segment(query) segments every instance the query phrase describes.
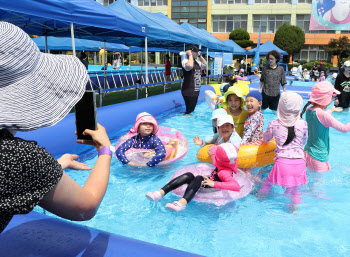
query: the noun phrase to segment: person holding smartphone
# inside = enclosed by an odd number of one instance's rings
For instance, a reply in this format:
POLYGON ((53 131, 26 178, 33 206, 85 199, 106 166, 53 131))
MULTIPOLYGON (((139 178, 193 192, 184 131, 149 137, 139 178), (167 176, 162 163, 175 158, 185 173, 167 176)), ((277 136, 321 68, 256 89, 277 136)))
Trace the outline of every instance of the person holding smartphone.
POLYGON ((207 64, 206 60, 202 57, 200 52, 198 48, 194 45, 190 45, 187 49, 186 53, 186 57, 182 61, 183 74, 184 78, 183 83, 181 90, 186 106, 186 110, 185 114, 189 114, 194 111, 197 103, 200 90, 201 86, 201 68, 204 68, 207 64))
POLYGON ((38 146, 36 142, 15 137, 16 131, 30 131, 54 125, 65 117, 79 100, 83 96, 88 79, 88 75, 85 67, 77 57, 64 55, 53 55, 41 53, 37 46, 26 33, 15 25, 5 22, 0 22, 0 57, 2 69, 0 69, 0 108, 1 112, 0 119, 0 233, 4 230, 14 215, 29 213, 37 205, 65 219, 81 221, 91 219, 96 213, 105 193, 108 184, 112 151, 110 149, 111 144, 105 129, 98 124, 96 130, 85 130, 82 134, 91 136, 91 141, 79 140, 78 143, 94 145, 98 153, 98 159, 84 185, 80 186, 63 171, 67 168, 84 170, 91 169, 86 165, 75 161, 78 155, 66 154, 57 160, 42 147, 38 146), (16 43, 16 49, 7 45, 16 43))

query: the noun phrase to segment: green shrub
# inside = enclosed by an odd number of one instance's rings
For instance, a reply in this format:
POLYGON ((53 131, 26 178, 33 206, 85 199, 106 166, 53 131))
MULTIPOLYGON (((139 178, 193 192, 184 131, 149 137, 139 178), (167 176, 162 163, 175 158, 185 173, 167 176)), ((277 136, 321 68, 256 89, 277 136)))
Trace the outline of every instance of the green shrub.
POLYGON ((299 53, 302 48, 304 47, 305 41, 305 34, 303 30, 297 26, 291 25, 284 23, 283 25, 279 27, 275 34, 274 40, 273 43, 280 48, 285 51, 288 52, 289 55, 299 53))
POLYGON ((246 48, 253 45, 253 41, 250 40, 250 36, 248 32, 246 30, 238 28, 232 31, 229 36, 229 39, 233 40, 236 43, 243 48, 246 48))
POLYGON ((329 70, 331 66, 332 68, 333 66, 334 65, 326 60, 315 60, 308 62, 303 65, 303 69, 311 70, 311 67, 312 69, 314 62, 317 66, 318 67, 320 62, 323 62, 324 66, 328 69, 326 70, 329 70))

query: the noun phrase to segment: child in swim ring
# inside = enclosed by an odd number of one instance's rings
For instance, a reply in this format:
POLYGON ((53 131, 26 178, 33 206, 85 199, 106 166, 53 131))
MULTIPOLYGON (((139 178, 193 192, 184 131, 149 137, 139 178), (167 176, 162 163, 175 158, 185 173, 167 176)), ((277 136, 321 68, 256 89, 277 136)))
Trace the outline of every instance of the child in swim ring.
POLYGON ((225 99, 223 104, 227 106, 227 114, 232 116, 234 121, 235 129, 241 138, 243 135, 244 128, 244 124, 247 118, 248 114, 248 112, 244 107, 245 102, 241 88, 237 87, 238 86, 234 86, 229 88, 229 90, 225 93, 224 98, 225 99))
POLYGON ((134 126, 130 129, 129 133, 133 134, 137 133, 137 135, 129 139, 121 145, 120 145, 116 151, 116 155, 119 160, 124 164, 128 164, 134 166, 146 166, 153 167, 163 160, 166 155, 166 151, 164 146, 160 139, 155 135, 158 131, 159 128, 157 120, 153 116, 145 112, 141 112, 137 117, 134 126), (131 148, 146 149, 155 149, 155 156, 148 163, 141 165, 131 162, 126 158, 125 152, 131 148))
POLYGON ((307 139, 307 122, 300 119, 300 113, 303 103, 301 96, 293 92, 285 92, 281 94, 278 106, 277 113, 278 119, 270 122, 267 129, 263 135, 263 140, 266 144, 274 137, 276 142, 275 155, 275 164, 261 188, 259 192, 260 195, 267 195, 269 192, 272 184, 286 186, 285 194, 289 196, 291 199, 292 206, 290 210, 295 211, 297 205, 300 201, 299 193, 297 189, 303 184, 307 184, 306 171, 306 163, 304 155, 304 145, 307 139))
POLYGON ((256 91, 251 91, 246 97, 246 107, 249 113, 247 118, 244 124, 244 129, 243 136, 241 144, 244 144, 256 141, 262 139, 264 122, 264 118, 262 112, 261 113, 260 108, 262 105, 262 96, 260 92, 256 91))
POLYGON ((234 144, 238 149, 241 143, 241 138, 237 133, 234 128, 234 124, 232 116, 226 114, 224 115, 219 115, 217 119, 217 121, 218 133, 214 134, 215 135, 206 137, 204 141, 198 136, 194 137, 193 140, 196 145, 205 146, 203 145, 210 144, 215 144, 230 143, 234 144))
POLYGON ((233 178, 232 174, 237 172, 237 154, 238 150, 232 143, 225 143, 210 149, 210 155, 216 168, 209 177, 197 176, 196 177, 190 172, 188 172, 175 178, 166 184, 164 187, 157 191, 153 192, 147 192, 146 197, 153 201, 158 201, 171 191, 185 184, 188 184, 187 188, 182 198, 178 201, 166 204, 165 208, 171 211, 182 211, 192 199, 200 188, 201 186, 206 187, 224 189, 234 191, 240 191, 240 186, 237 181, 233 178))
POLYGON ((319 172, 329 171, 331 168, 328 161, 330 148, 329 141, 329 128, 332 127, 341 132, 345 133, 350 131, 350 122, 345 125, 336 120, 332 115, 332 112, 336 111, 337 112, 342 111, 342 108, 333 107, 327 111, 324 110, 332 103, 334 97, 340 93, 339 91, 335 89, 331 83, 327 81, 323 81, 314 85, 312 89, 309 101, 305 106, 301 114, 301 118, 306 111, 306 121, 308 124, 308 139, 304 150, 308 169, 319 172), (313 107, 307 108, 310 104, 313 107))

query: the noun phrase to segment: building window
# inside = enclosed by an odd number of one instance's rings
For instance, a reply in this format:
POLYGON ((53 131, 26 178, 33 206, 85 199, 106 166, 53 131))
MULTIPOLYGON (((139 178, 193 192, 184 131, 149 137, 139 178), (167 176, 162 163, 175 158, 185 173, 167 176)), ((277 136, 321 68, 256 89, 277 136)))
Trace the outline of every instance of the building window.
POLYGON ((294 55, 293 59, 295 60, 293 61, 302 60, 312 61, 315 60, 326 60, 330 61, 331 56, 323 49, 323 46, 315 45, 307 45, 309 46, 305 46, 300 52, 300 53, 294 55))
POLYGON ((202 29, 206 29, 207 27, 207 1, 199 0, 193 0, 189 1, 181 0, 172 0, 172 20, 180 24, 186 22, 198 28, 202 29))
POLYGON ((213 25, 212 27, 213 32, 229 33, 233 31, 234 29, 241 28, 245 30, 247 30, 247 22, 248 16, 246 15, 226 15, 228 16, 220 15, 212 16, 213 25))
POLYGON ((214 3, 215 4, 248 4, 248 0, 215 0, 214 3))
POLYGON ((255 4, 277 4, 275 3, 280 4, 291 4, 291 0, 255 0, 255 4))
POLYGON ((290 24, 291 20, 291 15, 253 15, 253 32, 255 33, 259 33, 259 25, 261 25, 261 32, 264 33, 275 33, 280 26, 285 23, 290 24))
POLYGON ((301 4, 312 4, 312 0, 298 0, 298 3, 301 4))
POLYGON ((309 29, 310 19, 310 15, 308 14, 304 14, 306 15, 296 15, 296 25, 302 29, 305 33, 316 34, 332 34, 336 32, 333 30, 314 30, 310 31, 309 29))
POLYGON ((167 6, 168 0, 138 0, 138 6, 167 6))

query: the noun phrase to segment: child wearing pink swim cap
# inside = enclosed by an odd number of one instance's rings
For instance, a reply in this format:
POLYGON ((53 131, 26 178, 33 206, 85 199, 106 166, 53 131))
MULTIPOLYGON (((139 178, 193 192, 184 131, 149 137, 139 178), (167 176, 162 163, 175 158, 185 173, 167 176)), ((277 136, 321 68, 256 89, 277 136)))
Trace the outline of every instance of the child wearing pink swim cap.
POLYGON ((166 155, 166 151, 164 146, 160 139, 156 135, 159 129, 158 123, 155 117, 148 113, 142 111, 137 117, 134 126, 130 129, 129 134, 133 134, 137 133, 137 135, 129 139, 119 146, 116 152, 116 156, 123 164, 127 164, 133 166, 144 166, 153 167, 163 160, 166 155), (150 161, 143 165, 139 165, 128 160, 125 154, 127 150, 132 148, 147 149, 154 149, 156 154, 150 161))
POLYGON ((298 94, 293 92, 283 92, 278 103, 277 114, 278 119, 270 122, 267 129, 263 135, 263 141, 266 143, 275 138, 276 143, 275 156, 275 163, 266 180, 263 184, 259 192, 260 195, 267 195, 269 192, 272 184, 286 187, 285 193, 291 200, 292 205, 289 210, 293 212, 296 210, 296 206, 300 201, 298 189, 301 185, 307 183, 306 172, 306 163, 304 153, 304 145, 307 140, 307 123, 300 119, 300 114, 303 103, 302 97, 298 94))
POLYGON ((340 92, 334 88, 330 82, 326 81, 322 81, 314 85, 312 89, 309 101, 305 106, 301 114, 301 118, 306 111, 306 121, 308 124, 308 139, 304 150, 308 169, 319 172, 329 171, 331 168, 328 161, 330 148, 329 139, 329 128, 331 127, 341 132, 345 133, 350 131, 350 123, 345 124, 345 125, 338 121, 331 115, 333 111, 337 112, 342 111, 342 108, 333 107, 327 111, 324 110, 332 103, 334 97, 340 94, 340 92), (306 108, 311 105, 313 107, 306 108))
POLYGON ((164 187, 157 191, 147 193, 146 196, 149 200, 158 201, 171 191, 187 183, 188 185, 182 198, 178 201, 166 204, 166 209, 173 211, 180 211, 184 209, 186 205, 190 202, 197 192, 202 187, 207 187, 224 189, 234 191, 240 191, 241 188, 237 181, 233 178, 232 174, 237 172, 237 159, 238 149, 233 143, 224 143, 216 147, 210 149, 210 153, 213 163, 216 168, 209 177, 204 177, 199 175, 195 177, 191 172, 185 173, 169 181, 164 187))

